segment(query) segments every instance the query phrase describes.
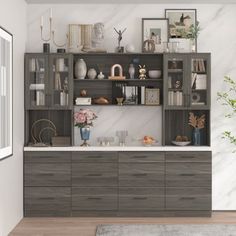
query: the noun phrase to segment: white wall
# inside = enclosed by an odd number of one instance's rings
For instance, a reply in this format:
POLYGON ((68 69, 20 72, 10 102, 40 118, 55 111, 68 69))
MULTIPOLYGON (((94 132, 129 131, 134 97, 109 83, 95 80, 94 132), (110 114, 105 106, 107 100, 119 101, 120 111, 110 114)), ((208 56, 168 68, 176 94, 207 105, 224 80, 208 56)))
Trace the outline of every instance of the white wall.
POLYGON ((0 236, 6 236, 23 217, 23 151, 24 129, 24 57, 26 38, 26 4, 24 0, 0 0, 0 25, 12 33, 14 38, 13 41, 13 113, 14 116, 13 121, 13 146, 14 144, 13 156, 0 162, 0 236))
POLYGON ((101 4, 97 5, 59 5, 29 5, 28 10, 28 36, 27 51, 37 52, 42 50, 42 43, 40 40, 40 33, 39 28, 41 14, 47 15, 51 6, 53 8, 54 22, 54 26, 58 42, 63 42, 65 38, 68 23, 87 23, 104 22, 105 24, 107 49, 112 52, 117 42, 117 35, 113 32, 113 27, 121 29, 127 27, 127 30, 124 35, 122 43, 125 44, 132 42, 139 51, 141 47, 141 18, 146 17, 164 17, 164 8, 197 8, 198 12, 198 19, 200 22, 202 30, 200 36, 198 46, 200 52, 212 52, 212 139, 213 161, 213 210, 236 210, 236 177, 235 173, 236 165, 236 154, 232 152, 232 146, 227 142, 221 139, 221 134, 224 130, 229 129, 236 131, 236 124, 224 117, 225 110, 216 100, 217 91, 224 89, 223 80, 224 75, 230 75, 236 80, 236 62, 235 58, 236 52, 236 32, 235 28, 236 18, 236 5, 179 5, 170 4, 168 5, 147 5, 149 4, 135 5, 130 4, 122 5, 101 4))

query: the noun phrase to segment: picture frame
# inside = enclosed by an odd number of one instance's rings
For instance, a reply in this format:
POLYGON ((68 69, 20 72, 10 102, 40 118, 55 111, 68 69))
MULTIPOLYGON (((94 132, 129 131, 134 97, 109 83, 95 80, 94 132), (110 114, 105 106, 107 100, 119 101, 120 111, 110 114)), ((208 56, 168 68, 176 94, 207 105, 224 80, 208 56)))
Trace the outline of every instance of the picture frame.
POLYGON ((145 91, 145 105, 160 105, 160 89, 158 88, 146 88, 145 91))
POLYGON ((142 52, 147 53, 152 53, 157 52, 155 53, 160 53, 164 51, 164 47, 163 43, 168 43, 169 39, 168 35, 169 33, 169 20, 166 18, 142 18, 142 52))
POLYGON ((1 132, 0 133, 0 161, 4 159, 13 155, 13 35, 5 29, 0 26, 0 84, 0 128, 1 132))
POLYGON ((178 43, 179 52, 193 52, 193 51, 197 52, 197 37, 193 40, 190 38, 194 37, 192 35, 191 29, 196 27, 197 25, 197 10, 195 9, 165 9, 165 17, 169 19, 169 41, 174 43, 178 43))

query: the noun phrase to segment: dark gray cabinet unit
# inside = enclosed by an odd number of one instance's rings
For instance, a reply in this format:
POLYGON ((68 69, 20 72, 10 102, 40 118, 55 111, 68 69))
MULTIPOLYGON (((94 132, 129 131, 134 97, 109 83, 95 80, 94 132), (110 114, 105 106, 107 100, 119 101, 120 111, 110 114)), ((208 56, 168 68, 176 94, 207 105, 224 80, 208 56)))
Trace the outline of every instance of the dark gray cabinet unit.
POLYGON ((25 152, 24 157, 24 208, 25 216, 70 216, 71 212, 71 152, 25 152))
POLYGON ((194 115, 199 117, 205 114, 205 127, 200 131, 201 135, 201 139, 200 146, 210 146, 210 122, 211 82, 211 57, 209 53, 192 53, 182 54, 176 53, 178 54, 164 54, 164 87, 163 126, 163 145, 173 145, 171 141, 175 141, 177 136, 183 136, 187 137, 189 141, 193 140, 192 136, 193 128, 188 123, 190 112, 194 113, 194 115))
POLYGON ((211 152, 134 152, 75 152, 25 152, 24 159, 25 164, 24 173, 24 204, 25 216, 211 216, 211 152))

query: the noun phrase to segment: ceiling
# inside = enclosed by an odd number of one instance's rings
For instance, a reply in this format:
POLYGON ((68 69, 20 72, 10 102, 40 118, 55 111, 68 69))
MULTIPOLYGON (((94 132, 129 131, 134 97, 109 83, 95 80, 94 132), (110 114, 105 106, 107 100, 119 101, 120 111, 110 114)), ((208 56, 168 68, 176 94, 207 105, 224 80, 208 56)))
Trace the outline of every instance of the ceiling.
POLYGON ((154 4, 162 3, 169 4, 192 4, 190 3, 199 4, 236 4, 236 0, 25 0, 27 3, 32 4, 94 4, 103 4, 101 3, 107 4, 154 4))

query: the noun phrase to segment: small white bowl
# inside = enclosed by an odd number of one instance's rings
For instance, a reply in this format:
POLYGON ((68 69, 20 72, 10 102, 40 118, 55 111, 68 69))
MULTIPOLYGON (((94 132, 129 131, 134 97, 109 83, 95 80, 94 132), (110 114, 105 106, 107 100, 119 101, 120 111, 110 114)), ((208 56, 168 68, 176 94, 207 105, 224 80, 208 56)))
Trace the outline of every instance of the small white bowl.
POLYGON ((148 72, 149 78, 153 79, 157 79, 161 77, 162 73, 162 71, 160 70, 149 70, 148 72))
POLYGON ((173 144, 177 146, 186 146, 190 144, 192 142, 190 141, 181 141, 183 142, 172 141, 172 145, 173 144))

